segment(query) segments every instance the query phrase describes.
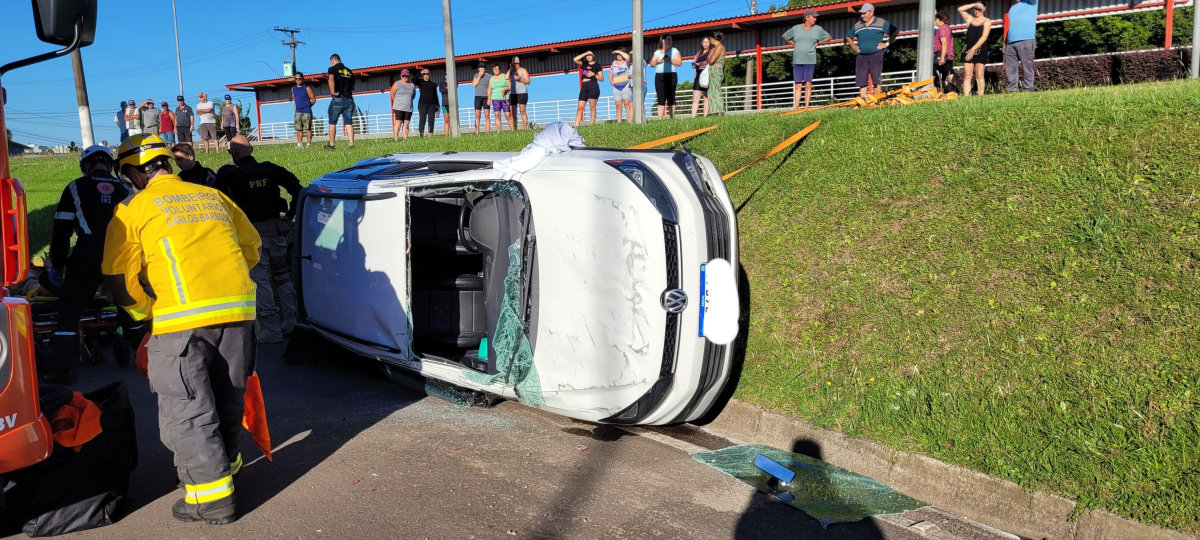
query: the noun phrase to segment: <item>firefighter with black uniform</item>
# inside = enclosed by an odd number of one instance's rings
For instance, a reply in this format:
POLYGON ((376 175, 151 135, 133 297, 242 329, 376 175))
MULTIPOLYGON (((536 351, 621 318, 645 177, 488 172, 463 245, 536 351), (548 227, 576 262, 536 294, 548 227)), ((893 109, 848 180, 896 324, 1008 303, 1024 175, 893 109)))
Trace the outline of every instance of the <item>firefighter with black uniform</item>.
POLYGON ((188 183, 172 173, 168 146, 155 134, 133 135, 119 146, 117 160, 120 173, 141 190, 118 205, 108 225, 101 268, 106 287, 116 303, 136 319, 143 320, 153 315, 152 335, 147 345, 149 383, 158 397, 160 439, 173 453, 178 475, 186 496, 176 502, 171 512, 180 521, 226 524, 237 519, 233 477, 243 464, 239 448, 247 380, 255 366, 255 285, 248 275, 259 259, 260 238, 245 214, 226 195, 210 187, 188 183))
POLYGON ((288 253, 288 243, 298 195, 302 187, 297 177, 286 169, 268 161, 259 162, 251 155, 253 150, 249 141, 239 134, 232 139, 229 151, 233 158, 234 166, 226 165, 220 169, 213 186, 227 194, 248 216, 262 240, 260 264, 251 270, 251 276, 257 287, 258 322, 260 327, 259 341, 265 343, 280 343, 294 328, 296 317, 296 299, 288 253), (290 204, 280 196, 280 187, 288 192, 291 198, 290 204), (279 303, 274 299, 278 293, 279 303))
MULTIPOLYGON (((68 384, 75 383, 74 366, 78 361, 80 341, 79 331, 81 313, 93 300, 103 280, 100 269, 104 246, 105 232, 116 205, 130 195, 128 188, 113 175, 113 158, 107 147, 96 145, 84 150, 79 164, 84 175, 68 183, 55 210, 49 256, 49 280, 57 287, 58 307, 56 327, 51 343, 54 368, 46 377, 47 381, 68 384), (71 249, 71 236, 77 235, 75 246, 71 249)), ((137 345, 142 339, 143 322, 130 323, 123 319, 126 339, 137 345)))

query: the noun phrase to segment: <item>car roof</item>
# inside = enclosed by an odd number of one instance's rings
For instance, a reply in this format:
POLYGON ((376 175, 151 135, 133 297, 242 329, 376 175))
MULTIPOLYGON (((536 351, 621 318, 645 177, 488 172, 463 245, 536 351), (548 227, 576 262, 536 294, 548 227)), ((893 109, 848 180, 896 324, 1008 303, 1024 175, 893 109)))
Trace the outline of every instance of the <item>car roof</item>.
MULTIPOLYGON (((330 182, 395 179, 411 176, 427 176, 428 172, 421 173, 404 168, 401 164, 424 163, 455 163, 478 164, 480 168, 489 168, 493 163, 520 155, 520 152, 438 152, 434 153, 397 153, 363 160, 343 169, 326 173, 316 180, 330 182)), ((590 147, 575 149, 550 156, 537 168, 566 166, 582 168, 601 167, 599 161, 611 159, 629 159, 631 154, 654 155, 669 157, 674 153, 670 150, 635 150, 590 147)))

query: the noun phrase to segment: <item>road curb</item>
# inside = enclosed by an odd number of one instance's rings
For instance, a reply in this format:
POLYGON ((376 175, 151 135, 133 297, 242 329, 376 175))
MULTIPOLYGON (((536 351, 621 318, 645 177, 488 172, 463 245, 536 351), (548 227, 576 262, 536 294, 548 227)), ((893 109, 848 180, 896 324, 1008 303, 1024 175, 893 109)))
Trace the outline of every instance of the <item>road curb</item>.
POLYGON ((1044 492, 1028 492, 1017 484, 921 455, 889 449, 876 442, 848 437, 838 431, 818 429, 804 421, 732 399, 718 417, 707 428, 736 439, 790 450, 798 441, 808 448, 818 447, 823 460, 884 483, 908 495, 980 523, 1029 538, 1053 540, 1197 540, 1198 537, 1132 521, 1101 510, 1084 510, 1075 521, 1070 519, 1077 502, 1044 492))

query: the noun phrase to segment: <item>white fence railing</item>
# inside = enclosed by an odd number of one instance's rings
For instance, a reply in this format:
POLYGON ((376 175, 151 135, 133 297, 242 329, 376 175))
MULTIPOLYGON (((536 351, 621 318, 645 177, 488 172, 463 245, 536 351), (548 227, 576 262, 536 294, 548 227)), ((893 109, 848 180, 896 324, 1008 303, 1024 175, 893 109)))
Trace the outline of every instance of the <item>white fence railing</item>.
MULTIPOLYGON (((750 85, 724 87, 726 111, 731 114, 768 110, 790 109, 793 105, 795 85, 789 81, 764 83, 761 87, 761 110, 759 104, 758 86, 750 85)), ((850 99, 859 95, 853 76, 814 79, 810 105, 815 106, 850 99)), ((577 99, 531 102, 526 107, 530 123, 540 125, 558 121, 574 123, 578 104, 577 99)), ((371 137, 391 135, 392 131, 392 114, 354 116, 352 124, 356 133, 371 137)), ((263 123, 258 129, 259 140, 266 142, 296 140, 292 122, 263 123)), ((598 121, 612 121, 617 119, 616 103, 611 95, 604 95, 597 100, 596 115, 598 121)), ((882 85, 886 91, 914 81, 915 70, 883 73, 882 85)), ((675 117, 690 117, 694 93, 690 90, 679 90, 677 94, 675 117)), ((475 109, 459 108, 460 125, 463 132, 474 132, 476 124, 475 109)), ((651 92, 645 96, 646 118, 650 120, 658 119, 655 93, 651 92)), ((327 118, 313 118, 314 137, 323 137, 327 132, 327 118)), ((444 117, 440 114, 435 121, 434 134, 442 134, 444 117)), ((415 112, 410 127, 410 136, 415 136, 418 118, 415 112)), ((703 104, 697 106, 697 115, 703 114, 703 104)), ((590 107, 585 113, 585 121, 591 117, 590 107)), ((490 116, 494 125, 494 115, 490 110, 484 109, 490 116)), ((501 130, 509 130, 507 123, 502 123, 501 130)))

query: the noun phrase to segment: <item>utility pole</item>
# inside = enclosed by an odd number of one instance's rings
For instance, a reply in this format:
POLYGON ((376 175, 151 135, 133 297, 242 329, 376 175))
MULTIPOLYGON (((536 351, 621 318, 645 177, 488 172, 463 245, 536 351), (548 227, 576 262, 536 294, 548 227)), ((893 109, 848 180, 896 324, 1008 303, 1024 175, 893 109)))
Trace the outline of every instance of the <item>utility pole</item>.
POLYGON ((76 94, 81 128, 82 148, 86 148, 95 144, 89 104, 80 50, 77 48, 71 54, 74 77, 76 88, 76 94))
POLYGON ((1200 32, 1200 16, 1196 16, 1200 10, 1194 7, 1193 16, 1193 26, 1190 71, 1190 77, 1194 79, 1200 77, 1200 46, 1196 43, 1200 32))
POLYGON ((177 66, 179 82, 179 95, 184 95, 184 88, 182 74, 181 59, 178 34, 178 27, 175 0, 172 0, 172 7, 174 27, 176 51, 177 55, 177 66))
POLYGON ((750 8, 751 14, 757 14, 757 0, 751 0, 750 8))
POLYGON ((445 57, 445 82, 447 86, 447 113, 444 121, 448 123, 450 136, 457 139, 460 135, 458 100, 457 96, 458 86, 453 40, 451 7, 450 0, 442 0, 443 21, 444 25, 445 57))
POLYGON ((293 73, 297 72, 296 63, 296 46, 300 44, 305 44, 305 42, 295 40, 295 34, 300 33, 300 30, 288 28, 275 27, 273 30, 290 35, 289 36, 290 40, 281 40, 281 44, 289 46, 291 50, 291 60, 293 73))
POLYGON ((630 68, 633 74, 632 86, 633 104, 633 124, 645 124, 645 95, 643 91, 645 74, 643 27, 643 17, 642 0, 633 0, 632 56, 630 68))
MULTIPOLYGON (((917 70, 916 81, 923 81, 933 76, 933 62, 934 58, 933 47, 935 27, 934 20, 936 12, 936 0, 919 0, 918 23, 917 70)), ((879 80, 872 83, 879 86, 879 80)))

